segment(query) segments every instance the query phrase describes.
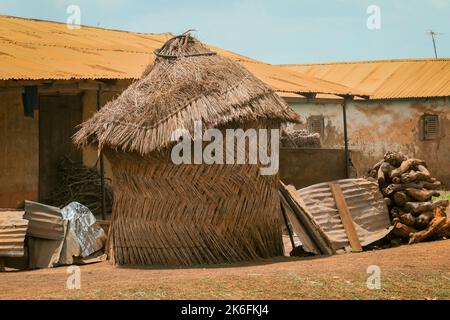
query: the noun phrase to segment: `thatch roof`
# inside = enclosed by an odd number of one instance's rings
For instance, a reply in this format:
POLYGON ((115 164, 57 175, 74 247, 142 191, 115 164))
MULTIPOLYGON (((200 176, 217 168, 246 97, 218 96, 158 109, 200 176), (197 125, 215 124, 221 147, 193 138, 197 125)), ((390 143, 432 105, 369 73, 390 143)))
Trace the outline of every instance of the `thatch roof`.
POLYGON ((140 80, 136 81, 115 100, 110 102, 85 123, 73 138, 78 145, 95 144, 125 151, 132 151, 143 155, 172 146, 171 135, 177 129, 188 129, 192 134, 194 130, 194 121, 202 121, 204 129, 223 126, 231 122, 238 123, 263 120, 280 122, 298 122, 298 116, 274 91, 244 68, 228 58, 216 54, 188 34, 171 38, 161 49, 155 52, 157 57, 153 65, 149 66, 140 80))

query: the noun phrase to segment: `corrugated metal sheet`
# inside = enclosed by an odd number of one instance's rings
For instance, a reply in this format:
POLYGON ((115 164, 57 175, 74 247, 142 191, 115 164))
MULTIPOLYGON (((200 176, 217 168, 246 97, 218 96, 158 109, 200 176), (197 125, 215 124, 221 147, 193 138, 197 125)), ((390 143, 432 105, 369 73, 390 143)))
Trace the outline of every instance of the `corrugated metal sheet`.
POLYGON ((303 75, 287 69, 277 66, 258 62, 242 61, 238 61, 246 68, 267 84, 271 86, 275 91, 282 93, 320 93, 325 94, 358 95, 370 95, 365 91, 352 89, 343 85, 323 80, 307 75, 303 75))
MULTIPOLYGON (((337 181, 341 188, 354 223, 357 234, 363 247, 386 236, 392 229, 387 208, 378 187, 377 183, 362 179, 348 179, 337 181)), ((298 192, 308 212, 320 226, 330 240, 334 250, 344 249, 350 245, 336 205, 329 183, 322 183, 298 190, 298 192)))
MULTIPOLYGON (((62 23, 25 19, 6 16, 0 16, 0 79, 5 80, 11 79, 26 80, 51 79, 59 80, 76 79, 138 79, 145 68, 153 60, 153 52, 172 36, 171 34, 149 34, 135 33, 82 26, 79 30, 70 30, 62 23)), ((322 80, 295 72, 281 67, 263 63, 216 47, 211 47, 212 50, 237 61, 246 67, 264 82, 281 93, 310 93, 367 95, 365 91, 352 89, 343 85, 322 80)))
POLYGON ((28 235, 40 239, 57 240, 64 239, 65 233, 63 219, 59 208, 49 206, 29 201, 25 201, 25 212, 24 219, 29 220, 28 235))
POLYGON ((284 65, 283 67, 303 75, 307 75, 329 81, 336 82, 354 89, 368 92, 372 99, 418 98, 450 96, 450 59, 414 59, 409 60, 389 60, 357 62, 292 65, 284 65))
POLYGON ((27 231, 28 225, 28 221, 23 219, 24 211, 0 211, 0 257, 11 257, 15 258, 24 256, 24 244, 25 238, 27 231))

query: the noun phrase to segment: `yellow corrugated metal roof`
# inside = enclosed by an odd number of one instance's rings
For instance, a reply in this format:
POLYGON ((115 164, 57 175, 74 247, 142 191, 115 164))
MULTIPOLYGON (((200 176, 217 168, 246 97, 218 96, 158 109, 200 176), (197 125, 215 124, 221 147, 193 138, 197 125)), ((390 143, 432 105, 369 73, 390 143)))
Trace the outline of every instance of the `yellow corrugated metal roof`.
MULTIPOLYGON (((80 29, 72 30, 62 23, 5 16, 0 16, 0 80, 14 79, 27 80, 50 79, 60 80, 69 79, 138 79, 147 65, 152 62, 153 52, 172 36, 171 34, 147 34, 113 30, 84 26, 80 29)), ((263 81, 279 92, 320 93, 343 95, 349 94, 356 95, 367 95, 363 90, 354 90, 343 85, 322 80, 277 66, 263 63, 216 47, 210 47, 215 51, 237 61, 246 67, 263 81)))
POLYGON ((362 90, 370 93, 372 99, 418 98, 448 96, 450 96, 450 59, 406 59, 402 60, 392 60, 349 62, 315 64, 295 65, 282 65, 286 69, 298 72, 299 74, 306 75, 342 84, 353 88, 357 90, 362 90))

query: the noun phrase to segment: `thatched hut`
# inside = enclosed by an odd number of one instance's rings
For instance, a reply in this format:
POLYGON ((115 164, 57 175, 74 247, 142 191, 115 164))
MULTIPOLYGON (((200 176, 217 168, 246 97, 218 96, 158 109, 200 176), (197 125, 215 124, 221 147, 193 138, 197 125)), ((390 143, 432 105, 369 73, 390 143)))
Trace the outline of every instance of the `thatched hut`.
POLYGON ((172 133, 178 129, 186 129, 193 134, 195 121, 202 121, 204 131, 208 128, 279 128, 283 122, 296 122, 299 118, 274 91, 235 62, 213 52, 189 34, 171 38, 162 48, 155 52, 156 60, 144 73, 141 79, 134 83, 115 100, 110 102, 82 126, 74 138, 78 145, 95 144, 103 151, 110 162, 114 176, 114 203, 108 250, 109 256, 113 263, 121 265, 188 265, 246 261, 283 254, 281 231, 279 227, 279 201, 277 183, 277 176, 262 176, 259 171, 260 165, 199 164, 195 165, 184 164, 176 165, 171 161, 170 151, 175 143, 172 139, 172 133))

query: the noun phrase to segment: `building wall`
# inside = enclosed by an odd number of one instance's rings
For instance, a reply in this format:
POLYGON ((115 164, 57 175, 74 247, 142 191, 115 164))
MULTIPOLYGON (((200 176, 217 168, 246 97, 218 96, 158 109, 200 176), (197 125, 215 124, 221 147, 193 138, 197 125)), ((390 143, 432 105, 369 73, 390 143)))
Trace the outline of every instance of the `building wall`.
MULTIPOLYGON (((91 118, 97 111, 97 92, 93 91, 86 91, 83 96, 83 122, 91 118)), ((96 166, 98 159, 98 149, 92 146, 88 146, 83 148, 83 163, 88 166, 96 166)), ((100 103, 101 107, 114 98, 118 94, 109 92, 105 92, 101 94, 100 103)), ((104 157, 105 172, 105 176, 110 179, 113 177, 111 168, 108 160, 104 157)))
POLYGON ((286 184, 294 185, 298 189, 319 183, 343 179, 345 179, 345 152, 341 149, 298 149, 282 148, 280 151, 280 179, 286 184))
POLYGON ((7 208, 16 207, 17 203, 26 199, 33 200, 37 200, 38 196, 38 177, 39 169, 38 165, 39 157, 39 115, 36 110, 34 119, 24 116, 21 93, 2 93, 0 96, 0 208, 7 208))
MULTIPOLYGON (((446 188, 450 188, 450 98, 434 98, 429 99, 392 100, 386 101, 353 101, 348 103, 347 110, 349 144, 352 151, 352 161, 359 177, 365 175, 368 169, 382 157, 386 151, 402 151, 410 157, 416 157, 426 160, 433 175, 440 179, 446 188), (426 114, 434 114, 439 116, 440 126, 440 137, 435 140, 423 141, 421 131, 421 117, 426 114)), ((324 115, 324 127, 323 146, 327 148, 344 148, 342 108, 339 102, 320 103, 301 102, 290 104, 301 116, 305 124, 307 118, 313 115, 324 115)))
MULTIPOLYGON (((0 208, 15 208, 20 201, 27 200, 38 201, 39 175, 39 112, 35 110, 34 119, 24 116, 21 93, 0 93, 0 208)), ((83 94, 83 122, 94 114, 97 108, 96 91, 85 91, 83 94)), ((83 162, 87 165, 92 166, 96 164, 98 151, 95 148, 89 147, 83 149, 83 162)), ((101 106, 118 94, 104 92, 101 97, 101 106)), ((113 177, 108 162, 105 158, 105 171, 108 178, 113 177)))

